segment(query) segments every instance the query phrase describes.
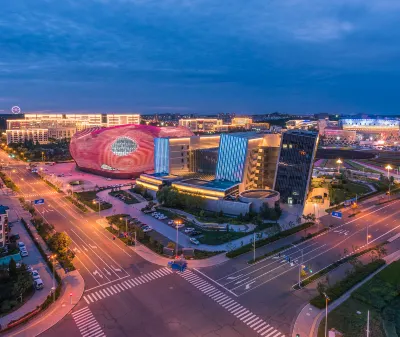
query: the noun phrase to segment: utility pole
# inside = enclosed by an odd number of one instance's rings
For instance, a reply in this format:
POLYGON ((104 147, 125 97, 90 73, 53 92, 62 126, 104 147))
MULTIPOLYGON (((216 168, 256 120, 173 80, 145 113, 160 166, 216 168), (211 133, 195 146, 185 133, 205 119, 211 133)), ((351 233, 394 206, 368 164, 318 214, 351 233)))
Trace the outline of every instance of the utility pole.
POLYGON ((329 337, 327 335, 327 328, 328 312, 328 301, 330 300, 326 293, 324 292, 323 294, 325 298, 326 302, 325 319, 325 337, 329 337))
POLYGON ((370 312, 368 309, 367 318, 367 337, 369 337, 370 329, 370 312))
POLYGON ((255 247, 256 249, 255 240, 255 233, 253 233, 253 262, 255 262, 255 247))

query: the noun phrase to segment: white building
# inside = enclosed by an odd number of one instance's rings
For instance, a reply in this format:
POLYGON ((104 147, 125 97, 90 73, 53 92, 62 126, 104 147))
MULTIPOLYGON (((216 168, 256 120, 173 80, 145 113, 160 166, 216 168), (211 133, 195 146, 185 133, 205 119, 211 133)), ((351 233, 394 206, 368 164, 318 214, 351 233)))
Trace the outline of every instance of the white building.
POLYGON ((69 139, 78 131, 92 127, 106 127, 129 124, 140 124, 140 114, 31 114, 27 113, 24 119, 12 120, 8 120, 6 133, 7 137, 7 144, 23 142, 27 140, 37 141, 42 144, 48 143, 49 138, 60 139, 69 139))

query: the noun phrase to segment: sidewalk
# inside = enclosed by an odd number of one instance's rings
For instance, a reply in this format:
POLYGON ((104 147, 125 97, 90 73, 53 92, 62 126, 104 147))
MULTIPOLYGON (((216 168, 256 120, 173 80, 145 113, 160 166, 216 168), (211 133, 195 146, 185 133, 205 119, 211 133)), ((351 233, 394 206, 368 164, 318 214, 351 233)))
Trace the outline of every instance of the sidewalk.
MULTIPOLYGON (((64 317, 78 302, 83 294, 85 285, 84 281, 80 273, 76 270, 66 274, 59 264, 56 264, 56 272, 60 277, 63 285, 60 296, 57 300, 55 304, 51 304, 47 309, 35 316, 27 323, 23 324, 12 329, 3 335, 7 336, 35 336, 50 328, 64 317), (70 303, 70 293, 72 293, 72 306, 70 303)), ((46 288, 35 292, 33 296, 21 307, 8 315, 1 317, 0 322, 4 330, 10 322, 15 321, 37 309, 51 292, 46 292, 47 288, 52 285, 52 274, 50 269, 35 245, 22 223, 19 232, 30 252, 30 256, 25 259, 39 270, 41 276, 45 276, 44 271, 50 276, 43 279, 46 288), (35 257, 33 252, 37 252, 37 257, 33 260, 28 260, 35 257), (43 261, 41 268, 36 260, 43 261), (26 238, 22 237, 22 233, 26 233, 26 238)), ((17 198, 9 198, 5 200, 1 198, 2 204, 10 204, 10 212, 9 216, 11 223, 14 218, 16 220, 23 217, 28 223, 31 217, 29 212, 23 210, 17 198)), ((47 255, 51 253, 46 244, 37 232, 35 228, 31 225, 30 229, 36 240, 47 255)))
MULTIPOLYGON (((295 321, 292 333, 292 337, 296 337, 296 333, 303 337, 317 337, 318 332, 318 328, 322 320, 325 316, 325 310, 321 310, 315 307, 308 303, 301 311, 295 321)), ((349 298, 352 292, 361 286, 379 272, 391 263, 399 259, 400 257, 400 250, 399 250, 385 257, 386 264, 365 279, 361 282, 356 285, 338 299, 328 306, 328 313, 333 310, 349 298)))
POLYGON ((75 270, 65 275, 62 280, 63 285, 61 293, 55 304, 53 304, 47 309, 27 323, 15 328, 4 334, 4 336, 10 337, 14 336, 23 337, 28 337, 37 336, 50 328, 56 324, 68 314, 75 306, 79 301, 84 291, 84 281, 79 272, 75 270))

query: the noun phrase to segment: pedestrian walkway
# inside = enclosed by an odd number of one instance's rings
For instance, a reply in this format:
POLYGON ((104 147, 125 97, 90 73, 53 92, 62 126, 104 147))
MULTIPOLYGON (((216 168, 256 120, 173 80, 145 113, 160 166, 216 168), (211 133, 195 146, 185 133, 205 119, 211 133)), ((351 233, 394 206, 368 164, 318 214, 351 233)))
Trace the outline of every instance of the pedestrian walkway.
POLYGON ((36 197, 41 198, 46 197, 44 196, 59 194, 57 191, 48 191, 50 192, 34 193, 22 194, 23 197, 26 198, 36 197))
POLYGON ((82 337, 102 337, 106 334, 103 332, 101 327, 97 321, 88 307, 83 308, 78 310, 72 313, 72 316, 80 332, 82 337))
POLYGON ((139 277, 124 280, 119 283, 114 283, 106 287, 86 293, 83 298, 87 304, 90 304, 106 298, 120 293, 124 291, 146 283, 148 283, 154 280, 168 275, 174 273, 168 268, 162 268, 145 274, 139 277))
POLYGON ((231 314, 247 325, 250 329, 254 330, 259 336, 266 337, 285 337, 283 334, 270 325, 246 308, 230 297, 226 295, 221 291, 191 271, 186 269, 185 272, 179 274, 186 280, 225 309, 231 314))

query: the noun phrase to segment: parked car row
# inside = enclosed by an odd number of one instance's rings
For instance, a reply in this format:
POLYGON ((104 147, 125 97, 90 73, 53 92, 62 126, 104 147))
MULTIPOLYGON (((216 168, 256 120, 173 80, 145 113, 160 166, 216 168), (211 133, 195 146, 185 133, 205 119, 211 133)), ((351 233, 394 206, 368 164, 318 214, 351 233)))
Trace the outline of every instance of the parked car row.
POLYGON ((153 212, 151 215, 155 218, 159 220, 164 220, 168 219, 168 217, 161 213, 157 212, 153 212))
POLYGON ((19 241, 17 245, 20 251, 21 258, 22 257, 27 257, 29 255, 25 245, 22 241, 19 241))
POLYGON ((138 219, 130 217, 130 219, 128 221, 129 224, 135 225, 142 229, 144 233, 152 231, 154 229, 149 225, 145 224, 139 221, 138 219))

